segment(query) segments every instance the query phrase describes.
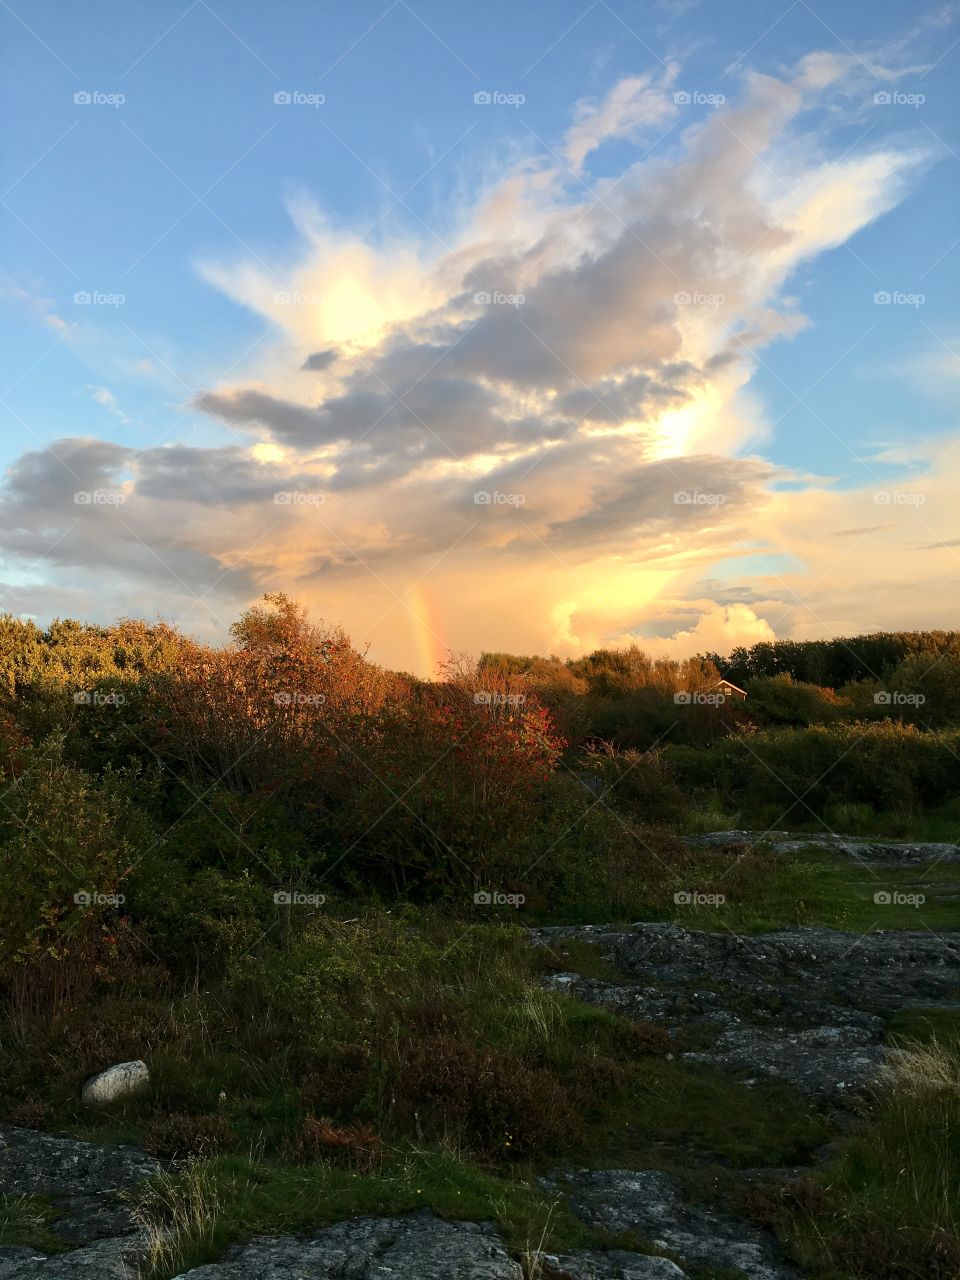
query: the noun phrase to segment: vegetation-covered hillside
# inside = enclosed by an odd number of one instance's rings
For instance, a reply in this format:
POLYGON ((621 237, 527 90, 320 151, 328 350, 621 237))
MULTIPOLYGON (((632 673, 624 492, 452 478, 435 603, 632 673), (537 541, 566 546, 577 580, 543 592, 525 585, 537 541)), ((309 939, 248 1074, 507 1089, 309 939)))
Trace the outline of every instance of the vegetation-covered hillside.
MULTIPOLYGON (((137 1210, 157 1233, 151 1276, 163 1277, 259 1230, 297 1230, 360 1211, 396 1211, 428 1204, 451 1217, 496 1218, 518 1251, 536 1240, 609 1249, 619 1238, 588 1229, 550 1201, 536 1177, 557 1160, 644 1167, 655 1153, 703 1193, 705 1171, 803 1163, 834 1133, 831 1119, 776 1079, 753 1086, 682 1058, 689 1045, 655 1024, 576 1002, 543 987, 543 975, 564 966, 609 979, 603 960, 588 948, 532 949, 521 924, 642 919, 753 931, 809 922, 866 930, 872 917, 856 874, 827 854, 784 864, 759 847, 737 856, 680 840, 685 832, 732 825, 918 833, 960 819, 960 683, 953 637, 874 637, 848 642, 862 657, 856 673, 825 665, 832 683, 811 683, 818 646, 775 659, 795 668, 766 670, 763 655, 654 663, 638 650, 602 651, 572 662, 498 654, 452 662, 436 682, 378 669, 338 629, 311 622, 290 599, 274 595, 241 616, 226 647, 212 649, 165 625, 0 622, 0 1118, 21 1126, 136 1141, 160 1157, 191 1161, 152 1188, 137 1210), (81 1081, 114 1062, 142 1058, 151 1064, 148 1094, 97 1114, 78 1103, 81 1081), (746 702, 718 698, 720 672, 744 683, 746 702)), ((919 1196, 909 1232, 886 1241, 887 1270, 829 1270, 883 1223, 884 1208, 844 1208, 844 1223, 817 1207, 819 1276, 887 1277, 922 1244, 930 1213, 919 1196)), ((49 1241, 47 1208, 22 1201, 4 1204, 0 1240, 49 1241)), ((813 1256, 810 1233, 791 1217, 783 1236, 813 1256)), ((944 900, 932 893, 927 927, 943 927, 944 900)), ((890 924, 915 923, 915 912, 893 907, 890 924)))

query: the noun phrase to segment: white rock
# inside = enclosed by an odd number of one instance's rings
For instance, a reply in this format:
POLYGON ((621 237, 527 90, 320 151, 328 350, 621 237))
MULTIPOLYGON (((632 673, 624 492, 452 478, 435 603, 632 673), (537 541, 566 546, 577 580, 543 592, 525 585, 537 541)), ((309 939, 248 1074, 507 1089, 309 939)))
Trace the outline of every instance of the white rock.
POLYGON ((82 1090, 82 1100, 88 1104, 100 1105, 121 1101, 138 1093, 148 1086, 150 1078, 148 1067, 142 1060, 135 1060, 114 1065, 88 1079, 84 1084, 82 1090))

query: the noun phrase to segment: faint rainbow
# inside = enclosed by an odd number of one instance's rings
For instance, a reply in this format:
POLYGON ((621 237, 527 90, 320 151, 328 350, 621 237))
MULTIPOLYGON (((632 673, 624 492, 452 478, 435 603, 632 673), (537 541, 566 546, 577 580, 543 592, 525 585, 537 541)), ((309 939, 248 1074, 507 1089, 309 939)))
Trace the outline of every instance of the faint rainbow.
POLYGON ((443 624, 436 605, 424 587, 418 583, 409 589, 404 597, 413 632, 417 664, 417 674, 436 679, 440 665, 447 659, 448 647, 443 636, 443 624))

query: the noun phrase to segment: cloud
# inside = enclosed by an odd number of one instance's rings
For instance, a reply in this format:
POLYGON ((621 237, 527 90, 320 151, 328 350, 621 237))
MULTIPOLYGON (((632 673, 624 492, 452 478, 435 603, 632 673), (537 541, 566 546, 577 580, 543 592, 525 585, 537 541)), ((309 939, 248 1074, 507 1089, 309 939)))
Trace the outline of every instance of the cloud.
MULTIPOLYGON (((745 448, 764 428, 749 385, 762 348, 797 333, 806 321, 788 291, 793 275, 811 258, 847 238, 895 203, 927 153, 902 133, 848 155, 824 128, 823 107, 842 120, 853 60, 822 53, 777 77, 745 73, 740 94, 645 154, 646 139, 676 120, 676 67, 620 81, 599 99, 577 103, 559 153, 527 154, 436 237, 387 234, 379 242, 336 227, 304 198, 291 207, 300 250, 271 266, 253 255, 201 266, 204 279, 279 328, 276 345, 252 355, 229 382, 203 388, 189 404, 223 428, 225 443, 197 449, 179 442, 137 451, 95 439, 61 440, 16 460, 0 493, 0 553, 34 566, 17 603, 45 608, 59 583, 70 593, 80 573, 100 580, 102 608, 219 614, 267 589, 287 588, 345 624, 381 661, 422 668, 416 636, 429 624, 436 648, 572 652, 651 631, 654 651, 680 653, 864 619, 849 552, 873 583, 900 572, 949 477, 949 458, 927 481, 925 509, 886 506, 879 526, 873 488, 840 494, 821 480, 787 475, 745 448), (615 140, 616 178, 585 178, 590 155, 615 140), (74 493, 97 490, 122 495, 122 501, 76 505, 74 493), (779 568, 755 573, 757 556, 779 568)), ((954 531, 934 529, 927 538, 945 558, 954 531)), ((109 389, 96 387, 99 404, 120 413, 109 389)), ((895 617, 894 598, 874 614, 895 617)))
POLYGON ((661 125, 675 114, 676 108, 668 93, 676 78, 678 71, 676 64, 669 64, 659 77, 644 75, 621 79, 600 102, 584 99, 577 103, 574 112, 574 123, 566 134, 563 150, 567 162, 576 173, 582 170, 586 158, 605 142, 614 139, 636 140, 648 128, 661 125))
POLYGON ((300 367, 302 371, 315 372, 322 372, 331 366, 337 360, 337 352, 332 349, 317 351, 309 354, 304 362, 300 367))
POLYGON ((113 392, 102 386, 91 386, 89 389, 95 401, 108 410, 124 424, 129 424, 130 420, 121 408, 113 392))
POLYGON ((677 632, 666 638, 644 639, 642 646, 656 657, 687 658, 699 653, 712 652, 727 656, 736 646, 748 646, 764 641, 770 641, 776 638, 774 631, 764 619, 759 617, 746 604, 713 607, 701 615, 694 626, 677 632))

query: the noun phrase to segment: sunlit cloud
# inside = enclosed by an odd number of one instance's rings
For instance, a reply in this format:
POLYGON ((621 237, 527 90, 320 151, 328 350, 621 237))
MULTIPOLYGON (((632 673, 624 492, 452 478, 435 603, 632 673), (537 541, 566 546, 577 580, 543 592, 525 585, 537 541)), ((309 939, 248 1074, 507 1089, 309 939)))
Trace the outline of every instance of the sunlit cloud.
MULTIPOLYGON (((778 78, 746 73, 729 101, 688 122, 676 97, 681 68, 622 79, 596 98, 572 104, 570 128, 443 218, 443 236, 398 233, 390 224, 338 227, 305 195, 291 203, 292 247, 280 260, 246 254, 199 263, 200 275, 223 295, 267 321, 277 337, 186 405, 223 428, 224 443, 201 449, 174 443, 138 450, 93 439, 62 440, 22 456, 8 472, 3 499, 3 547, 12 557, 43 557, 43 569, 11 594, 20 604, 46 597, 84 564, 124 582, 130 610, 223 614, 264 590, 286 588, 344 624, 381 661, 425 672, 449 649, 509 648, 570 654, 637 638, 654 652, 680 656, 808 630, 862 629, 895 615, 874 590, 869 615, 850 595, 854 581, 908 578, 906 551, 923 543, 954 574, 953 530, 934 517, 946 488, 947 464, 917 487, 924 500, 877 502, 880 485, 842 493, 826 480, 790 474, 760 456, 769 424, 750 384, 764 346, 793 337, 807 322, 789 284, 804 262, 843 243, 898 202, 929 150, 905 134, 846 152, 821 123, 850 109, 850 79, 865 74, 852 55, 812 54, 778 78), (123 502, 76 504, 79 492, 122 492, 123 502), (590 176, 615 154, 622 167, 614 176, 590 176), (844 542, 838 530, 866 531, 844 542)), ((893 440, 875 460, 884 473, 902 459, 893 440)), ((93 393, 110 412, 122 413, 107 387, 93 393)))

